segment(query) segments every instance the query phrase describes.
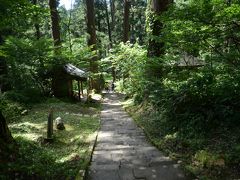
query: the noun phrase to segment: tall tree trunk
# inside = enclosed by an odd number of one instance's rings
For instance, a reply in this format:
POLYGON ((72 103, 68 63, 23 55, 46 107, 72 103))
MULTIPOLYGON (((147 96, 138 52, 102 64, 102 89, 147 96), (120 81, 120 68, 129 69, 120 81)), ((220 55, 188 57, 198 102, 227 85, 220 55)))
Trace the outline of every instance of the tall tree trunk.
POLYGON ((130 5, 130 0, 124 0, 124 26, 123 41, 124 43, 128 41, 129 39, 129 34, 130 28, 129 21, 130 9, 131 3, 130 5))
POLYGON ((101 24, 101 20, 100 13, 98 13, 97 16, 96 21, 97 25, 97 29, 100 33, 102 31, 101 24))
POLYGON ((150 18, 149 26, 152 31, 150 35, 151 39, 150 37, 148 48, 148 57, 159 57, 164 54, 164 43, 159 39, 161 35, 162 31, 163 25, 161 21, 158 16, 162 14, 163 12, 167 10, 167 8, 172 1, 173 0, 149 0, 149 6, 150 10, 153 14, 150 18))
MULTIPOLYGON (((96 50, 96 44, 97 42, 96 37, 95 20, 95 19, 94 0, 86 0, 87 14, 87 31, 90 36, 88 40, 88 46, 90 46, 93 52, 94 51, 96 50)), ((98 59, 96 55, 90 60, 90 72, 92 72, 94 74, 98 73, 98 63, 97 61, 98 59)), ((100 88, 98 80, 100 78, 94 77, 93 76, 91 83, 91 87, 96 90, 99 91, 100 91, 100 88)))
MULTIPOLYGON (((136 39, 135 38, 135 21, 134 23, 135 18, 134 20, 135 16, 134 12, 135 11, 131 12, 131 21, 130 25, 131 23, 130 30, 131 28, 130 32, 131 31, 130 35, 131 33, 130 39, 130 43, 134 44, 136 39)), ((132 0, 131 4, 132 2, 132 7, 135 7, 135 1, 133 0, 132 0)))
MULTIPOLYGON (((111 17, 112 22, 111 23, 111 31, 114 32, 115 26, 115 10, 116 12, 115 5, 115 0, 110 0, 111 17)), ((112 64, 112 72, 113 82, 117 81, 116 80, 116 71, 114 66, 112 64)), ((113 36, 112 38, 112 43, 115 42, 113 36)))
MULTIPOLYGON (((0 93, 6 91, 10 89, 9 84, 6 80, 7 74, 8 74, 8 70, 6 61, 5 57, 1 56, 0 57, 0 93)), ((3 37, 1 35, 1 31, 0 33, 0 47, 4 42, 3 37)))
MULTIPOLYGON (((139 26, 136 28, 140 28, 138 29, 142 30, 142 31, 139 32, 141 33, 138 33, 138 40, 139 38, 138 42, 140 46, 141 45, 143 44, 143 34, 142 36, 143 33, 142 32, 143 30, 144 31, 144 30, 141 25, 140 23, 139 26)), ((142 15, 143 14, 139 13, 138 18, 141 23, 142 21, 142 15)))
POLYGON ((41 38, 40 25, 37 23, 34 24, 36 31, 36 38, 39 40, 41 38))
MULTIPOLYGON (((51 16, 52 28, 52 35, 54 42, 54 51, 55 55, 59 55, 61 53, 60 51, 61 41, 60 34, 59 17, 57 9, 57 0, 49 0, 49 4, 51 16)), ((66 87, 66 78, 62 76, 64 76, 64 74, 62 72, 62 68, 63 68, 60 62, 56 62, 57 65, 53 68, 52 76, 52 87, 53 93, 56 97, 60 97, 67 96, 68 94, 68 90, 66 87)))
POLYGON ((71 35, 71 29, 70 29, 72 18, 72 0, 71 2, 71 9, 69 11, 69 17, 67 26, 68 32, 68 34, 69 38, 68 36, 69 44, 69 48, 71 55, 73 52, 72 47, 73 47, 71 35))
MULTIPOLYGON (((39 23, 35 23, 34 25, 36 32, 35 32, 37 40, 38 39, 42 38, 41 37, 40 27, 39 23)), ((38 0, 33 0, 33 4, 36 5, 38 4, 38 0)), ((37 18, 36 14, 34 17, 37 18)))
POLYGON ((61 43, 60 34, 59 17, 57 9, 57 1, 55 0, 49 0, 49 4, 51 16, 52 26, 52 34, 54 42, 54 45, 57 50, 60 47, 61 43))
POLYGON ((14 142, 14 140, 11 134, 11 132, 10 132, 5 119, 3 115, 1 109, 0 111, 0 141, 4 143, 10 143, 14 142))
POLYGON ((105 5, 106 17, 108 29, 109 42, 111 42, 109 44, 111 49, 112 47, 112 33, 110 23, 109 15, 107 1, 105 0, 104 4, 105 2, 105 5))
POLYGON ((112 33, 114 31, 115 23, 115 0, 110 0, 111 14, 111 18, 112 22, 111 25, 112 33))

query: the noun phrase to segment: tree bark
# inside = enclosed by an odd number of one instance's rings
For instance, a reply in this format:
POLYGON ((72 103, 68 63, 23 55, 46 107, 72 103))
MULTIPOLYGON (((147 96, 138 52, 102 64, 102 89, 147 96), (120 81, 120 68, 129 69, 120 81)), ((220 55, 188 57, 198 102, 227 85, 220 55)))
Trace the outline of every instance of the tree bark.
MULTIPOLYGON (((142 29, 142 31, 142 32, 141 31, 140 32, 138 35, 138 37, 139 41, 138 39, 139 45, 141 45, 143 44, 143 32, 142 34, 143 31, 144 33, 144 30, 141 25, 141 24, 136 28, 142 29)), ((141 23, 142 21, 142 15, 143 14, 139 13, 138 18, 141 23)))
POLYGON ((108 29, 109 43, 110 48, 112 48, 112 33, 110 23, 109 15, 107 1, 105 0, 104 4, 105 2, 105 5, 106 17, 108 29))
MULTIPOLYGON (((115 0, 110 0, 111 17, 111 31, 114 32, 115 26, 115 10, 116 12, 115 5, 115 0)), ((115 82, 116 78, 116 71, 114 66, 112 64, 112 74, 113 82, 115 82)), ((112 45, 113 43, 114 41, 115 43, 113 36, 112 37, 112 45)))
POLYGON ((2 142, 7 144, 10 143, 14 142, 14 140, 8 127, 5 119, 2 113, 2 111, 0 111, 0 141, 2 141, 2 142))
POLYGON ((15 160, 18 153, 18 149, 16 144, 7 125, 6 121, 3 115, 1 109, 0 111, 0 163, 3 162, 7 162, 15 160))
POLYGON ((112 31, 114 31, 115 23, 115 0, 110 0, 111 12, 111 18, 112 22, 111 25, 112 31))
MULTIPOLYGON (((130 38, 130 43, 133 44, 136 42, 135 33, 136 33, 135 30, 135 25, 134 20, 135 16, 134 12, 131 12, 131 21, 130 25, 131 23, 130 27, 131 31, 130 29, 130 35, 131 33, 130 38)), ((135 2, 136 1, 132 0, 132 6, 135 7, 135 2)))
MULTIPOLYGON (((0 93, 3 92, 4 92, 10 89, 9 84, 6 79, 8 72, 7 64, 6 61, 5 57, 0 56, 0 93)), ((1 35, 1 31, 0 34, 0 47, 4 42, 4 40, 2 36, 1 35)))
POLYGON ((150 6, 149 4, 150 9, 153 13, 153 14, 150 18, 149 26, 152 31, 150 35, 151 37, 149 41, 148 50, 148 57, 159 57, 164 54, 164 44, 162 40, 158 38, 160 38, 162 31, 163 25, 161 21, 157 16, 161 15, 164 11, 166 11, 169 5, 172 1, 173 0, 150 0, 150 6))
POLYGON ((100 33, 102 31, 101 24, 101 20, 100 13, 95 14, 97 15, 96 21, 97 25, 97 29, 100 33))
MULTIPOLYGON (((92 51, 95 51, 96 49, 96 42, 97 44, 96 36, 95 19, 94 1, 95 0, 86 0, 87 14, 87 33, 90 35, 88 41, 88 46, 90 46, 92 51)), ((90 72, 92 72, 94 74, 98 73, 98 63, 97 61, 98 59, 96 55, 90 59, 90 72)), ((100 78, 94 77, 93 77, 91 81, 91 87, 97 91, 99 92, 100 90, 100 88, 98 80, 100 78)))
POLYGON ((52 34, 54 42, 54 45, 57 50, 61 44, 60 34, 59 17, 57 9, 57 1, 55 0, 49 0, 49 4, 51 16, 52 26, 52 34))
MULTIPOLYGON (((69 48, 71 55, 73 52, 72 47, 73 47, 71 35, 71 29, 70 29, 72 18, 72 9, 71 10, 70 8, 69 14, 68 25, 67 23, 68 34, 69 38, 68 36, 69 44, 69 48)), ((72 4, 71 4, 71 8, 72 8, 72 4)), ((72 3, 72 1, 70 2, 72 3)))
MULTIPOLYGON (((36 30, 35 34, 37 39, 39 40, 41 37, 40 27, 39 23, 34 23, 35 30, 36 30)), ((36 5, 38 4, 38 0, 33 0, 33 4, 36 5)), ((36 14, 34 17, 37 18, 36 14)))
POLYGON ((126 43, 129 39, 129 35, 130 27, 129 23, 130 7, 131 5, 130 0, 124 0, 124 29, 123 38, 123 42, 126 43))
MULTIPOLYGON (((60 53, 61 41, 60 34, 59 17, 57 9, 57 0, 49 0, 49 4, 51 17, 52 27, 52 35, 54 42, 54 51, 55 55, 59 55, 61 52, 60 53)), ((55 62, 59 65, 55 65, 55 66, 52 71, 52 89, 55 96, 58 97, 68 96, 68 91, 66 81, 64 75, 59 76, 62 72, 62 66, 59 62, 55 62)))

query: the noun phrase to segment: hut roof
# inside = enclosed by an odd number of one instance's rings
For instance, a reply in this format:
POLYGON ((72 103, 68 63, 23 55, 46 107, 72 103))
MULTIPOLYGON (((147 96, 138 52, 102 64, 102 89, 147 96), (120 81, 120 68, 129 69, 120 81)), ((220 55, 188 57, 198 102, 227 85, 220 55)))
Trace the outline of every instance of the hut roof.
POLYGON ((200 67, 205 65, 205 63, 197 57, 195 57, 186 53, 185 52, 177 63, 175 63, 176 66, 181 67, 200 67))
POLYGON ((86 81, 88 76, 86 72, 80 69, 69 63, 65 65, 64 66, 64 71, 74 79, 79 80, 86 81))

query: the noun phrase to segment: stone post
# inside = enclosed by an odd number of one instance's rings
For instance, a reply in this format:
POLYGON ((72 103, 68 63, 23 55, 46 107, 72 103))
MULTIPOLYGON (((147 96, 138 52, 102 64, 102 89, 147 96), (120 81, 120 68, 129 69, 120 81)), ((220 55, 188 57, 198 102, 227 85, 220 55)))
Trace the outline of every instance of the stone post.
POLYGON ((47 139, 46 137, 45 142, 52 142, 53 140, 53 109, 50 109, 49 115, 48 116, 47 131, 47 139))

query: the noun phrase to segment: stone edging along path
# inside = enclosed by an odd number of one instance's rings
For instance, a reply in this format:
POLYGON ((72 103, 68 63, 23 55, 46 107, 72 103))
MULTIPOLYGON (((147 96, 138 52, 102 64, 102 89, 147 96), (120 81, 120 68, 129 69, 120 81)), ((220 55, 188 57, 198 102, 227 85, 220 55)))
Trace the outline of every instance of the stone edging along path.
POLYGON ((103 109, 101 113, 101 127, 98 135, 97 144, 94 150, 90 167, 87 179, 92 180, 141 180, 183 180, 188 179, 180 168, 178 164, 173 161, 168 157, 164 156, 158 149, 150 144, 147 140, 142 129, 140 129, 123 109, 121 105, 117 94, 106 94, 103 103, 103 109))

